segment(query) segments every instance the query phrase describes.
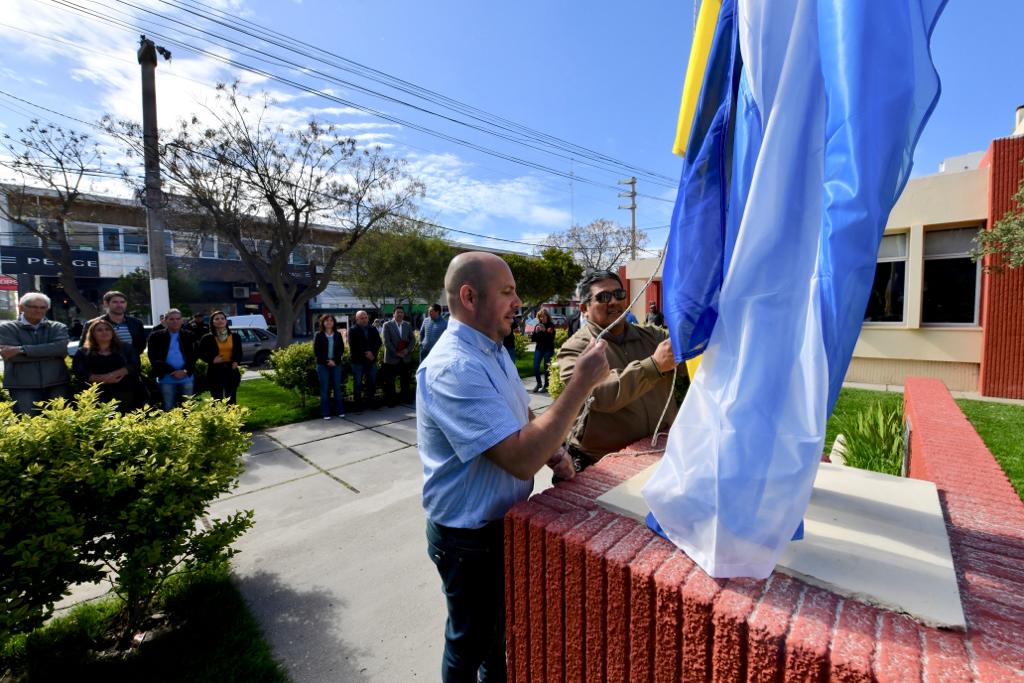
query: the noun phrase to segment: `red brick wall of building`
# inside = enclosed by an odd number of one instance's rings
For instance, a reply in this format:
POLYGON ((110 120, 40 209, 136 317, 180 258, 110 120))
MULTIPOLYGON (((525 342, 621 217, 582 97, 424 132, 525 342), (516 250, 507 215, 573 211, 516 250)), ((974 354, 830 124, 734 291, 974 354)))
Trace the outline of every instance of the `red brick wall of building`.
MULTIPOLYGON (((982 317, 983 339, 978 391, 983 395, 1024 399, 1024 267, 984 276, 982 294, 982 317)), ((1013 198, 1024 175, 1021 161, 1024 157, 1024 136, 994 140, 985 160, 990 162, 989 226, 993 225, 1015 206, 1013 198)))

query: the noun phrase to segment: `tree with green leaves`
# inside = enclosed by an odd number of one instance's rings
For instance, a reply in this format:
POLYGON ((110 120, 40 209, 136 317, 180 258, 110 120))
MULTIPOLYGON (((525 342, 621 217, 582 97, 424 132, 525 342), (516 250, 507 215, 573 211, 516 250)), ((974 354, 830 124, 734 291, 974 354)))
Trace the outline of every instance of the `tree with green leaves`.
POLYGON ((72 222, 92 219, 79 204, 93 177, 103 173, 104 151, 88 135, 53 124, 45 124, 33 119, 26 128, 19 129, 17 137, 5 133, 0 139, 0 165, 12 172, 18 183, 5 185, 0 192, 0 216, 23 229, 38 240, 45 257, 58 264, 60 285, 85 317, 92 318, 99 314, 97 306, 82 293, 76 280, 74 269, 76 230, 72 222))
POLYGON ((527 309, 534 308, 553 298, 572 298, 574 287, 582 276, 583 268, 574 261, 572 254, 558 247, 545 247, 537 257, 517 254, 505 254, 501 256, 510 267, 516 282, 517 292, 527 309))
MULTIPOLYGON (((234 86, 220 85, 217 100, 204 119, 194 116, 170 133, 162 133, 161 168, 168 187, 168 224, 178 232, 193 233, 198 240, 216 238, 219 244, 228 244, 238 255, 277 322, 277 347, 290 344, 294 326, 306 303, 327 288, 342 257, 364 237, 392 217, 410 212, 414 199, 422 194, 422 184, 406 173, 403 161, 386 157, 380 148, 361 149, 354 138, 343 136, 336 127, 313 120, 298 128, 270 125, 273 103, 267 98, 255 105, 234 86)), ((136 155, 143 150, 142 126, 134 122, 113 122, 107 119, 107 128, 130 144, 136 155)))
POLYGON ((346 256, 337 270, 336 278, 348 286, 356 296, 370 301, 379 309, 385 304, 412 304, 416 302, 433 303, 438 301, 443 289, 444 276, 449 263, 457 251, 444 240, 442 230, 428 223, 410 218, 398 217, 389 221, 381 228, 365 236, 346 256))
POLYGON ((976 238, 977 247, 972 253, 972 257, 976 260, 989 256, 995 256, 985 268, 991 272, 999 272, 1005 269, 1014 269, 1024 265, 1024 180, 1023 178, 1014 197, 1016 206, 1005 214, 991 229, 981 231, 976 238))
MULTIPOLYGON (((138 268, 132 272, 117 279, 110 289, 124 293, 128 299, 129 312, 145 314, 150 313, 150 279, 148 269, 138 268)), ((189 303, 199 301, 202 297, 201 289, 196 282, 183 276, 179 270, 172 266, 168 266, 168 283, 171 306, 177 308, 187 308, 189 303)))

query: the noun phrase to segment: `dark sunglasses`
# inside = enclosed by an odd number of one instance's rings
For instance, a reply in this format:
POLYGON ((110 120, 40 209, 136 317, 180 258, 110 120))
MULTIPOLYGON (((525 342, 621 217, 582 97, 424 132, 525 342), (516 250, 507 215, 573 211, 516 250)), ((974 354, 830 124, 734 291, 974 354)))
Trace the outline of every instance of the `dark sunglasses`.
POLYGON ((626 290, 620 288, 610 292, 606 291, 599 292, 593 295, 591 298, 599 303, 606 304, 612 300, 613 296, 615 300, 621 301, 626 299, 629 294, 626 290))

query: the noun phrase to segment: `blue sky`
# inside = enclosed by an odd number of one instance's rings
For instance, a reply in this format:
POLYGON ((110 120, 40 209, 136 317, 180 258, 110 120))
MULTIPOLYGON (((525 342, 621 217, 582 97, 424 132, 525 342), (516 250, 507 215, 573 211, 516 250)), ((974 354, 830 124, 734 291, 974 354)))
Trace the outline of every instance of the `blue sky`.
MULTIPOLYGON (((200 0, 235 15, 504 118, 613 158, 610 168, 590 168, 581 154, 533 150, 357 91, 314 74, 279 64, 269 67, 239 47, 185 33, 199 27, 256 47, 255 40, 184 12, 198 0, 65 0, 69 3, 136 28, 115 27, 50 0, 5 0, 0 22, 0 91, 90 121, 108 112, 123 117, 139 118, 138 69, 135 56, 139 24, 174 52, 173 62, 158 67, 161 125, 198 110, 217 82, 239 78, 250 91, 268 90, 278 100, 277 120, 291 126, 312 116, 341 125, 364 144, 383 144, 392 155, 403 157, 428 186, 420 213, 440 223, 469 233, 531 243, 575 223, 606 217, 628 224, 628 212, 618 209, 616 182, 634 173, 619 161, 674 179, 680 165, 670 152, 693 20, 691 0, 634 3, 520 0, 514 3, 390 0, 359 2, 351 0, 200 0), (203 46, 222 56, 265 68, 318 90, 403 120, 397 125, 189 52, 180 42, 203 46), (579 177, 576 181, 411 129, 412 123, 536 165, 579 177)), ((991 139, 1009 134, 1016 105, 1024 103, 1024 75, 1019 66, 1019 27, 1024 25, 1024 3, 1019 0, 950 1, 932 40, 934 59, 943 83, 943 96, 916 150, 915 175, 933 173, 943 158, 986 148, 991 139)), ((650 229, 648 248, 662 246, 674 196, 674 181, 639 175, 638 226, 650 229)), ((449 115, 450 111, 302 56, 270 48, 294 61, 449 115)), ((0 128, 12 133, 30 117, 57 118, 0 94, 0 128)), ((453 233, 458 240, 483 243, 483 238, 453 233)), ((493 246, 529 250, 526 245, 492 242, 493 246)))

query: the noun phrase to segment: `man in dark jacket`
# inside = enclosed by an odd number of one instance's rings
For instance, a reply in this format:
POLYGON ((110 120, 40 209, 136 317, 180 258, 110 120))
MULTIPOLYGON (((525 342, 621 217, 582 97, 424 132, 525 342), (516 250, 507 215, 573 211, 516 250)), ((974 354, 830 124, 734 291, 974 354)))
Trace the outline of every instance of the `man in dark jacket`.
POLYGON ((15 402, 14 411, 23 414, 38 413, 39 409, 34 404, 39 401, 68 396, 69 374, 64 360, 67 355, 68 334, 65 324, 45 319, 51 300, 45 295, 35 291, 22 296, 19 302, 20 315, 17 320, 0 323, 0 355, 5 363, 3 384, 15 402))
POLYGON ((143 322, 137 318, 126 314, 128 302, 126 296, 118 291, 107 291, 103 297, 103 301, 106 313, 98 318, 89 321, 81 336, 83 340, 87 338, 88 327, 97 319, 104 319, 110 323, 122 344, 131 345, 139 356, 145 351, 147 336, 143 322))
POLYGON ((355 317, 356 325, 351 328, 348 336, 353 377, 355 408, 357 412, 363 409, 363 406, 372 407, 376 386, 377 356, 382 345, 382 341, 379 333, 369 322, 368 312, 362 310, 357 312, 355 317), (362 396, 363 380, 366 376, 366 388, 365 405, 362 396))
POLYGON ((196 343, 191 334, 182 327, 183 317, 179 309, 170 309, 164 316, 165 329, 150 334, 147 353, 160 388, 164 410, 168 411, 181 404, 186 396, 194 394, 194 384, 193 380, 196 360, 196 343))

